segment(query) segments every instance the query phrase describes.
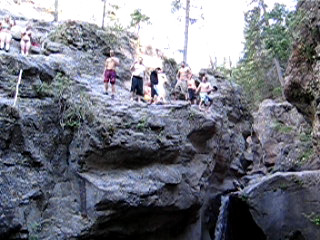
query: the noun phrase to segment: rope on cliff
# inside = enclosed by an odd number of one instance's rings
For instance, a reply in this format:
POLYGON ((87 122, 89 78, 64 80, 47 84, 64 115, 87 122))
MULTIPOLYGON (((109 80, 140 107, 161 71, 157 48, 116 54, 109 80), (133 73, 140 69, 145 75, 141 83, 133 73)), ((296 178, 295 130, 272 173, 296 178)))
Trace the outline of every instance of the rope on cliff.
POLYGON ((14 100, 13 107, 17 106, 16 105, 19 91, 19 88, 21 81, 23 71, 24 70, 20 69, 18 81, 16 87, 15 95, 14 100))

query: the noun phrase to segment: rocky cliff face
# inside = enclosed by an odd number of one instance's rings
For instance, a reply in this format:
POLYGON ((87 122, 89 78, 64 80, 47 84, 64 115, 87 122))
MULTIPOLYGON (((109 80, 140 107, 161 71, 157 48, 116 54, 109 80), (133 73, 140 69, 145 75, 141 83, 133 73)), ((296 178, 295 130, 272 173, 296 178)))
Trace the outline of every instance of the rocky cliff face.
POLYGON ((319 8, 320 4, 319 1, 304 0, 306 1, 299 1, 298 8, 303 18, 301 23, 297 30, 297 39, 294 46, 294 50, 287 70, 285 82, 285 94, 288 100, 294 104, 299 110, 305 114, 308 119, 312 122, 313 128, 314 143, 315 145, 318 158, 320 151, 319 145, 320 133, 320 122, 319 118, 320 114, 320 92, 319 85, 320 87, 319 72, 320 66, 319 62, 320 50, 320 29, 319 8))
MULTIPOLYGON (((10 53, 0 52, 0 239, 90 240, 95 239, 194 240, 226 239, 230 240, 247 239, 257 240, 272 239, 319 239, 318 229, 319 221, 318 167, 319 157, 318 114, 317 55, 300 55, 318 52, 317 48, 309 53, 307 45, 318 46, 317 30, 310 30, 309 27, 316 27, 318 3, 314 1, 300 1, 301 9, 309 9, 311 18, 306 29, 301 28, 300 34, 305 34, 307 40, 304 47, 299 42, 291 59, 287 73, 285 92, 289 102, 264 101, 257 112, 251 116, 246 107, 239 87, 211 70, 201 70, 210 76, 210 80, 218 89, 213 95, 213 104, 208 114, 182 101, 172 101, 166 105, 149 105, 129 101, 128 83, 130 79, 129 67, 136 53, 134 47, 136 36, 102 30, 92 24, 70 21, 56 25, 33 20, 36 41, 43 47, 33 48, 32 56, 24 57, 19 54, 19 28, 15 30, 14 40, 10 53), (104 62, 110 48, 115 50, 121 62, 118 72, 116 100, 104 94, 102 75, 104 62), (13 97, 20 68, 23 72, 17 107, 13 107, 13 97)), ((174 73, 175 63, 168 59, 163 65, 169 76, 174 73)), ((25 24, 27 20, 19 20, 18 24, 25 24)))
POLYGON ((246 174, 245 153, 247 149, 246 138, 250 135, 252 119, 242 101, 241 92, 237 86, 223 79, 217 79, 218 90, 214 96, 214 104, 210 113, 206 114, 182 102, 173 102, 167 105, 152 106, 130 102, 129 93, 124 83, 131 78, 127 67, 133 60, 134 51, 131 45, 131 38, 102 31, 96 27, 85 23, 67 22, 55 27, 43 22, 34 22, 34 28, 43 46, 41 51, 28 57, 19 56, 17 48, 18 43, 14 42, 10 53, 1 52, 0 95, 0 124, 1 128, 0 141, 0 239, 177 239, 199 239, 203 236, 213 236, 215 216, 209 209, 218 209, 213 203, 221 192, 236 190, 238 179, 246 174), (118 83, 118 94, 115 100, 103 94, 102 74, 104 61, 109 48, 116 49, 116 54, 121 60, 118 83), (23 72, 17 108, 12 107, 17 78, 20 68, 23 72))
MULTIPOLYGON (((263 158, 263 162, 267 164, 267 169, 271 172, 278 171, 295 171, 287 173, 275 173, 261 179, 253 179, 236 199, 240 199, 248 205, 248 209, 255 222, 263 231, 268 239, 320 239, 319 228, 319 191, 318 187, 320 151, 319 144, 320 139, 319 130, 319 112, 320 108, 319 101, 319 48, 320 44, 319 19, 319 1, 304 0, 306 1, 299 1, 298 6, 302 19, 301 23, 297 30, 297 38, 286 74, 285 83, 285 95, 289 102, 279 103, 269 100, 264 101, 255 115, 254 125, 255 133, 260 141, 263 158), (316 171, 303 171, 312 169, 316 171), (268 167, 270 163, 272 170, 268 167)), ((266 239, 262 236, 255 239, 266 239)))

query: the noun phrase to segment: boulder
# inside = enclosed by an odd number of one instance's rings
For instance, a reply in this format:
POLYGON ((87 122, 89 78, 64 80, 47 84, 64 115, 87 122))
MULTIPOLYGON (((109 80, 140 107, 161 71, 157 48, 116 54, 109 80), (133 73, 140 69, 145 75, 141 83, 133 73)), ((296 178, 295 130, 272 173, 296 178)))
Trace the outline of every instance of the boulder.
POLYGON ((295 173, 278 173, 263 178, 243 190, 241 194, 241 199, 245 201, 249 207, 251 215, 255 221, 269 239, 277 239, 281 240, 290 239, 312 239, 316 240, 320 239, 320 230, 319 226, 320 214, 319 209, 320 205, 319 201, 320 195, 318 188, 320 177, 320 171, 303 171, 295 173))
POLYGON ((288 102, 277 102, 268 99, 261 103, 258 111, 254 113, 254 123, 253 128, 261 145, 262 149, 263 163, 271 171, 286 171, 312 168, 311 164, 315 150, 314 150, 312 142, 312 127, 298 111, 295 107, 288 102))

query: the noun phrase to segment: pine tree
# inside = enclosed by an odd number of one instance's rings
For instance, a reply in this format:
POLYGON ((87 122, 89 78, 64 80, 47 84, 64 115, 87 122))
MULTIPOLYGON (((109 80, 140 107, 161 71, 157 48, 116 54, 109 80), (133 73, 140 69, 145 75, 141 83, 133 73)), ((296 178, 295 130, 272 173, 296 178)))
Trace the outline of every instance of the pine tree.
POLYGON ((244 34, 245 38, 244 49, 244 54, 238 65, 233 72, 233 76, 244 88, 248 94, 249 99, 253 104, 257 104, 265 98, 275 98, 283 96, 283 83, 282 70, 285 69, 292 49, 292 45, 295 21, 297 14, 295 11, 288 11, 284 5, 279 4, 275 4, 274 8, 269 11, 267 6, 263 0, 254 0, 252 3, 252 9, 245 13, 245 27, 244 34))

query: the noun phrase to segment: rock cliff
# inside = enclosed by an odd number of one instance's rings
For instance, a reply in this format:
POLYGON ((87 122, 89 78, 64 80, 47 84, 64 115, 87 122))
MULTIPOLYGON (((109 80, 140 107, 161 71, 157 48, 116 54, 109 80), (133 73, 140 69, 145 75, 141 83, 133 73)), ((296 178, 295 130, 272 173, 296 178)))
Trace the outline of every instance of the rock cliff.
POLYGON ((214 102, 211 112, 206 114, 184 102, 172 102, 166 105, 150 105, 130 102, 125 82, 130 80, 128 65, 132 63, 135 52, 132 46, 133 37, 103 31, 93 25, 69 21, 56 26, 34 20, 33 26, 43 48, 36 54, 26 57, 19 55, 17 48, 19 42, 14 42, 10 53, 1 52, 0 95, 0 124, 1 128, 0 143, 0 239, 199 239, 214 232, 212 214, 207 211, 212 206, 212 202, 221 192, 236 190, 238 179, 247 173, 243 164, 247 147, 245 139, 251 134, 252 118, 243 103, 239 87, 223 79, 215 79, 218 89, 214 96, 214 102), (117 82, 118 94, 115 100, 103 94, 102 74, 104 61, 110 48, 114 48, 121 62, 117 82), (20 68, 23 72, 17 108, 12 107, 17 78, 20 68))

